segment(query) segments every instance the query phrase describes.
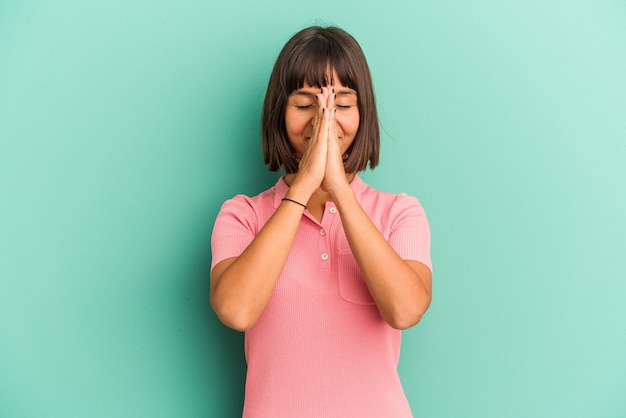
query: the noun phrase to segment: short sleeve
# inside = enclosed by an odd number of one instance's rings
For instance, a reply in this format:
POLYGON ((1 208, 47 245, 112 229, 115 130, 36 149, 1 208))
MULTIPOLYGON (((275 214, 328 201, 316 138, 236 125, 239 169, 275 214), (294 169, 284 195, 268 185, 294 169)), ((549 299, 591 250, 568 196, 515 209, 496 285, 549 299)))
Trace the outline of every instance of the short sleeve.
POLYGON ((429 224, 424 210, 417 199, 411 196, 404 194, 399 194, 394 202, 390 211, 391 217, 390 233, 388 242, 403 260, 412 260, 420 262, 424 264, 432 271, 432 264, 430 254, 430 246, 431 236, 429 224))
POLYGON ((238 195, 223 204, 217 216, 214 226, 211 239, 212 258, 211 269, 220 262, 228 258, 237 257, 243 252, 252 241, 258 232, 258 219, 249 198, 242 195, 238 195))

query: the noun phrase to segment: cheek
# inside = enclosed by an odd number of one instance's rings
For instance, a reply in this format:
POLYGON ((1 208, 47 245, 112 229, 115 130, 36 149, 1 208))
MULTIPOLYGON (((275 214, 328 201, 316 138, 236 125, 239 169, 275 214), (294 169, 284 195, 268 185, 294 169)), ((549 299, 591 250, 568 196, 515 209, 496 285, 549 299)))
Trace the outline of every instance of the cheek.
POLYGON ((292 134, 297 135, 302 133, 306 128, 311 118, 301 114, 294 114, 288 111, 285 116, 285 127, 288 134, 292 134))
POLYGON ((340 125, 345 135, 352 136, 356 135, 359 125, 360 118, 358 113, 354 114, 345 113, 347 114, 337 114, 337 121, 340 125))

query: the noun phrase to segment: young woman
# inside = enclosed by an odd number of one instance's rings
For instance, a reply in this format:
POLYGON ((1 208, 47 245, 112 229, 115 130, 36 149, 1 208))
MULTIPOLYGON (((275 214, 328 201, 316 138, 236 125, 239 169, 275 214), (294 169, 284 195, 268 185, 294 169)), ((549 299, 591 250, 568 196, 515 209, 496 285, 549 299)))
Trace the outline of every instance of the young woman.
POLYGON ((255 418, 349 417, 403 418, 412 416, 397 373, 402 330, 417 324, 431 302, 430 232, 425 214, 415 197, 378 191, 365 184, 356 173, 378 165, 379 128, 370 73, 360 46, 349 34, 338 28, 309 27, 294 35, 282 49, 270 78, 262 114, 262 138, 264 158, 272 172, 284 168, 285 174, 272 188, 254 197, 239 195, 224 203, 215 223, 212 239, 211 304, 224 325, 245 332, 245 353, 248 366, 243 416, 255 418))

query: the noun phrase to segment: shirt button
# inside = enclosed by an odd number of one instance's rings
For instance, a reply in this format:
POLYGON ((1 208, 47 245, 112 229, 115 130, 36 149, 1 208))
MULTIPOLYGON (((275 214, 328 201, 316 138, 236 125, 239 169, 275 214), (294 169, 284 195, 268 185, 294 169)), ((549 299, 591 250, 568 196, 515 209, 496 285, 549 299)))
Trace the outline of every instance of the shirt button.
POLYGON ((324 261, 328 259, 328 257, 329 257, 327 253, 322 253, 321 257, 324 261))
POLYGON ((335 207, 331 207, 329 210, 329 211, 331 214, 335 214, 337 210, 336 209, 335 207))
POLYGON ((325 235, 326 232, 325 229, 321 229, 320 231, 320 235, 325 235))

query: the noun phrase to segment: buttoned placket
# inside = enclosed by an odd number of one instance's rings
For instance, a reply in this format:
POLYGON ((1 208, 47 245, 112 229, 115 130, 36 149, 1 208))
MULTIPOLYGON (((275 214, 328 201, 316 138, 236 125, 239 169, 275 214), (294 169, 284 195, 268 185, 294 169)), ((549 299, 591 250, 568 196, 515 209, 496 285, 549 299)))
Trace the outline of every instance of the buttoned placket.
MULTIPOLYGON (((341 222, 338 210, 334 202, 326 202, 322 222, 320 222, 305 209, 303 216, 307 218, 314 224, 317 229, 318 250, 315 256, 319 261, 320 270, 330 270, 333 257, 331 242, 342 229, 340 223, 341 222), (336 229, 339 224, 338 231, 333 230, 333 226, 336 229), (338 224, 333 225, 333 222, 340 222, 338 224)), ((276 209, 280 203, 281 198, 285 196, 288 186, 282 178, 277 184, 274 204, 276 209)), ((360 195, 366 186, 356 175, 350 184, 360 202, 360 195)))
POLYGON ((332 261, 332 250, 330 241, 331 237, 330 231, 334 222, 339 222, 337 210, 334 202, 326 202, 324 213, 321 223, 311 216, 306 214, 308 218, 315 222, 318 229, 318 252, 317 256, 319 260, 319 268, 322 270, 330 270, 332 261))

